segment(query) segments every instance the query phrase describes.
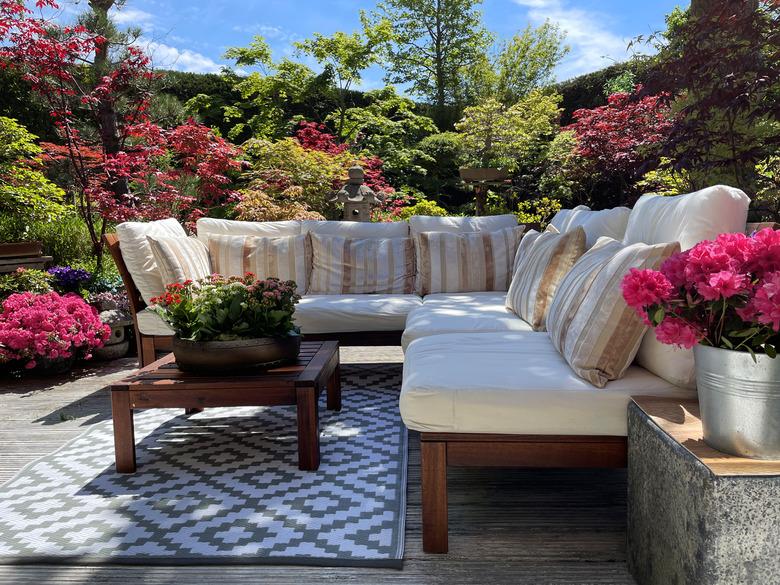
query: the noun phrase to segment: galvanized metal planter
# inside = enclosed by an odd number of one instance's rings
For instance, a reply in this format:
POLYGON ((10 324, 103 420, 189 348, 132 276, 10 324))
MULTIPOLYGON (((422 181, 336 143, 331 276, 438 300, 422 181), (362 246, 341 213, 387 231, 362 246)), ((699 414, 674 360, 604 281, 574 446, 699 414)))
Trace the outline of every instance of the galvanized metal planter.
POLYGON ((209 372, 226 372, 247 369, 275 366, 285 362, 295 360, 300 352, 301 337, 297 334, 284 337, 245 339, 226 341, 193 341, 173 337, 173 350, 178 368, 185 371, 209 372))
POLYGON ((755 362, 749 353, 698 345, 695 349, 695 357, 698 392, 705 442, 715 449, 735 455, 758 459, 780 459, 780 358, 772 359, 765 355, 758 355, 755 362))

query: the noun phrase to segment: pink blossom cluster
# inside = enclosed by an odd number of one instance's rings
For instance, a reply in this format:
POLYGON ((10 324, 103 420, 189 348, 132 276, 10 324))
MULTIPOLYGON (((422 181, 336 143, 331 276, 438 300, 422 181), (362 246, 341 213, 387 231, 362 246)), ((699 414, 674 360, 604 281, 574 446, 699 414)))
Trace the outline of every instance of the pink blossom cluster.
POLYGON ((774 351, 774 338, 780 330, 780 231, 766 228, 750 236, 736 233, 722 234, 713 240, 702 242, 691 249, 672 256, 661 265, 660 270, 631 270, 622 283, 623 296, 629 306, 635 309, 647 324, 655 327, 656 336, 661 342, 689 348, 700 342, 730 348, 736 344, 747 349, 755 342, 758 348, 774 351))
POLYGON ((34 368, 40 359, 70 358, 75 355, 89 360, 93 349, 101 347, 111 334, 110 327, 102 323, 96 309, 88 304, 78 295, 71 293, 62 296, 55 292, 40 294, 26 292, 9 296, 3 303, 0 315, 0 363, 23 362, 26 369, 34 368))

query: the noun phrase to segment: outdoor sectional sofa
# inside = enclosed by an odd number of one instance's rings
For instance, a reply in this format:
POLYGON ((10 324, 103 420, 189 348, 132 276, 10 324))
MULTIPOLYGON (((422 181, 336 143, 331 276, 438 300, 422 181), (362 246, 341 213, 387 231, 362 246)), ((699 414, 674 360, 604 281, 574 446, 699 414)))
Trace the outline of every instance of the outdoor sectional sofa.
MULTIPOLYGON (((304 334, 359 344, 402 343, 405 351, 404 374, 399 407, 406 426, 421 433, 422 469, 423 545, 426 552, 447 552, 447 466, 549 467, 625 467, 627 456, 626 410, 632 395, 686 398, 695 397, 693 353, 661 345, 650 332, 641 341, 634 364, 620 377, 600 389, 577 375, 554 346, 547 332, 533 330, 531 326, 506 308, 506 290, 487 290, 457 293, 376 295, 372 294, 304 295, 295 317, 304 334)), ((583 227, 588 247, 603 235, 628 243, 658 244, 678 241, 683 250, 721 233, 745 231, 749 199, 743 192, 728 187, 718 186, 679 197, 643 196, 631 210, 623 208, 600 211, 579 208, 561 211, 551 222, 561 234, 583 227)), ((367 224, 344 222, 285 222, 253 223, 201 218, 197 224, 198 238, 205 240, 215 234, 278 236, 312 233, 347 235, 351 237, 416 238, 423 232, 492 232, 517 226, 512 215, 477 218, 413 217, 409 223, 367 224)), ((119 238, 111 237, 108 242, 132 297, 142 365, 151 362, 157 350, 169 348, 171 330, 144 306, 139 284, 154 276, 154 261, 142 245, 149 229, 185 234, 168 219, 153 227, 137 224, 118 226, 119 238)))

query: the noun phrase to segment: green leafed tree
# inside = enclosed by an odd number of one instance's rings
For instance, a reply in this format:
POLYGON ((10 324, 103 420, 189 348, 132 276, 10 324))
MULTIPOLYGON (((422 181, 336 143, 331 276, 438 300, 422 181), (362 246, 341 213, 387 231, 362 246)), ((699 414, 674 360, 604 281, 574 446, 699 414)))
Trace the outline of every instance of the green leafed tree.
POLYGON ((540 26, 535 28, 530 25, 513 36, 510 40, 495 47, 491 54, 485 52, 476 63, 462 71, 463 89, 463 100, 467 103, 476 103, 494 96, 505 105, 510 106, 533 90, 547 86, 554 81, 554 70, 571 48, 564 44, 565 35, 558 26, 547 21, 540 26))
MULTIPOLYGON (((432 119, 417 113, 415 103, 410 99, 399 95, 393 86, 389 86, 383 89, 367 92, 365 96, 369 101, 368 106, 349 108, 343 114, 343 136, 357 148, 378 156, 383 160, 383 171, 394 183, 402 184, 410 173, 424 174, 426 170, 414 163, 422 155, 416 147, 420 140, 437 131, 436 126, 432 119)), ((342 115, 335 111, 327 120, 334 125, 342 119, 342 115)))
POLYGON ((311 39, 295 43, 297 50, 301 53, 313 57, 326 71, 335 84, 336 104, 336 114, 333 121, 337 137, 343 140, 345 136, 346 112, 348 108, 348 97, 350 90, 362 80, 362 72, 380 60, 379 48, 390 40, 392 31, 391 23, 386 19, 380 19, 374 23, 369 22, 365 14, 361 13, 362 32, 345 33, 339 31, 328 37, 316 32, 311 39))
MULTIPOLYGON (((234 103, 222 107, 226 125, 230 127, 227 137, 234 141, 241 141, 251 137, 262 138, 279 138, 289 133, 291 119, 296 108, 305 103, 323 83, 328 74, 316 75, 309 67, 286 58, 274 63, 270 48, 262 36, 257 35, 247 47, 234 47, 226 51, 225 58, 232 59, 238 68, 249 67, 256 69, 247 75, 241 75, 231 70, 226 70, 223 75, 233 86, 237 98, 234 103)), ((192 113, 210 109, 212 102, 210 96, 198 95, 188 101, 185 107, 192 113)))
POLYGON ((492 41, 492 35, 484 28, 480 8, 481 0, 384 0, 378 4, 377 17, 389 20, 393 27, 393 38, 386 48, 389 71, 387 81, 391 83, 409 84, 410 92, 427 100, 434 106, 434 118, 441 129, 448 123, 448 107, 458 105, 461 83, 461 73, 464 69, 477 63, 492 41))
POLYGON ((65 214, 67 208, 63 205, 64 191, 48 180, 37 167, 37 159, 42 151, 35 141, 35 137, 13 119, 0 116, 0 213, 23 218, 25 222, 42 221, 51 221, 65 214))

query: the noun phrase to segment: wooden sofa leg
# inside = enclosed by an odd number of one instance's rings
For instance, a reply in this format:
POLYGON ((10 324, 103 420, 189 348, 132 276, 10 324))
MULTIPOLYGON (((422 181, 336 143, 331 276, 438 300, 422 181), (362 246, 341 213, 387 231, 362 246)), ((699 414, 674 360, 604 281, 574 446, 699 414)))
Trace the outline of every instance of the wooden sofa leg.
POLYGON ((141 334, 139 334, 139 361, 140 367, 144 367, 155 361, 156 357, 156 352, 155 348, 154 337, 141 334))
POLYGON ((422 441, 421 446, 422 506, 423 542, 423 550, 427 553, 446 553, 448 549, 448 510, 447 487, 447 466, 446 443, 442 442, 428 442, 422 441))

